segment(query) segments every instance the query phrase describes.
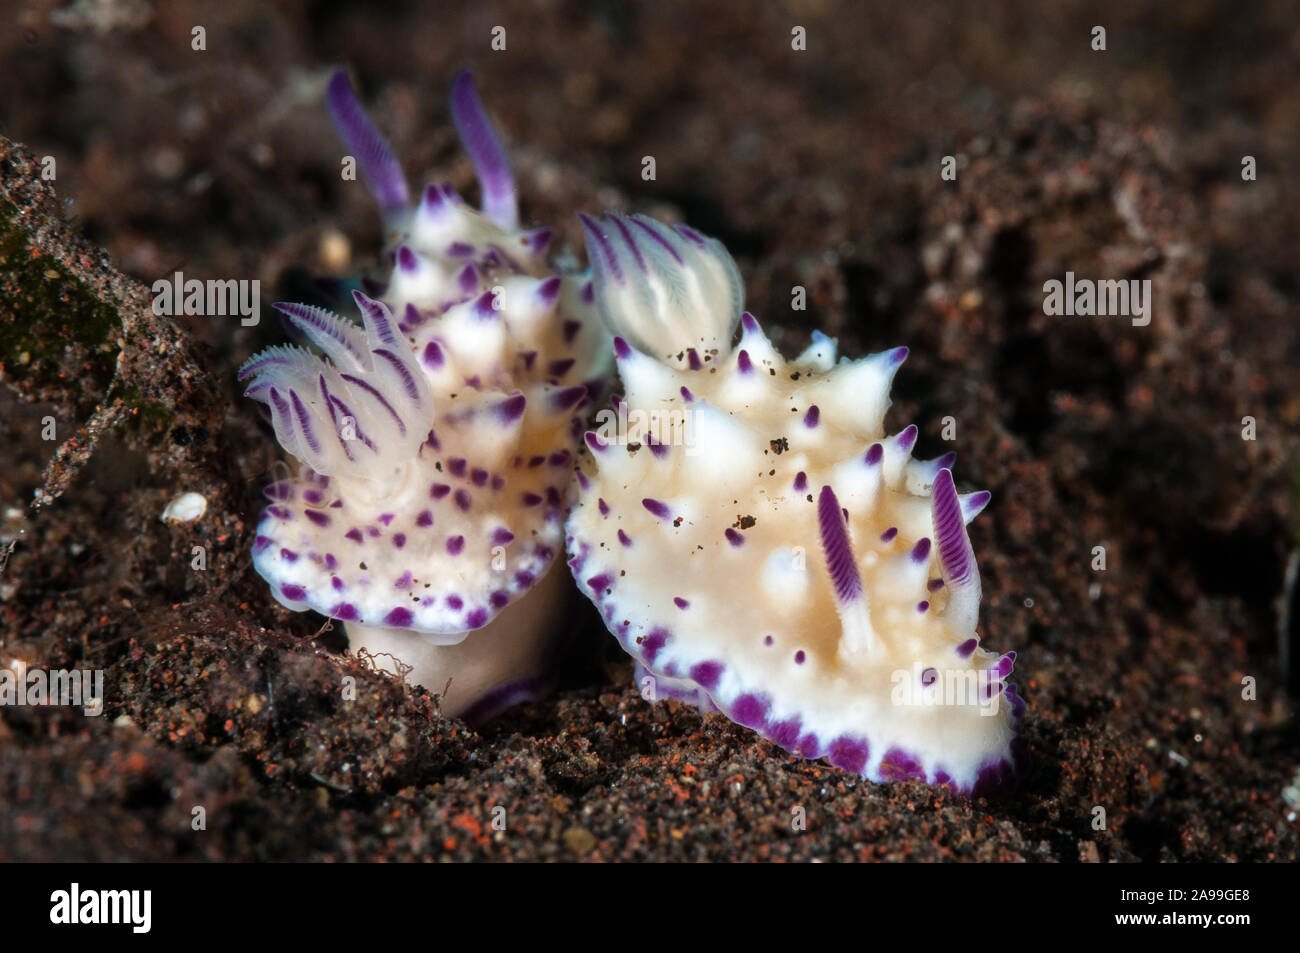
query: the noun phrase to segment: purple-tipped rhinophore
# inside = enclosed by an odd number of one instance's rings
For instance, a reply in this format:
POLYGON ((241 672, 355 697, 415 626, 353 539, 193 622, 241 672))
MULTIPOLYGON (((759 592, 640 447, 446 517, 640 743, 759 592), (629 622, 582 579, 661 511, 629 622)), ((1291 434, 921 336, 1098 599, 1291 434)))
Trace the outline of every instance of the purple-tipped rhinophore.
POLYGON ((405 211, 409 203, 409 195, 406 181, 400 164, 388 143, 371 122, 355 96, 345 69, 339 69, 332 76, 327 89, 327 104, 341 139, 354 155, 369 189, 386 217, 405 211))
POLYGON ((513 231, 518 224, 517 193, 508 158, 479 98, 470 71, 462 71, 455 79, 452 92, 452 114, 459 136, 471 159, 482 190, 482 205, 484 214, 503 229, 513 231))
POLYGON ((863 590, 861 578, 856 565, 846 523, 838 500, 830 486, 823 486, 818 496, 818 516, 821 544, 838 602, 842 605, 856 602, 861 598, 863 590))

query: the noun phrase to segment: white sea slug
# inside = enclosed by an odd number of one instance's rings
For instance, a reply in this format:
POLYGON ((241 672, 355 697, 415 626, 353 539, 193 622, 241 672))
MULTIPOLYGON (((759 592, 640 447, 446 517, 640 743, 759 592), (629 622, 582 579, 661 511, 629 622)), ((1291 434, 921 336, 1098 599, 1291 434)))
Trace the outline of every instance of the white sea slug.
POLYGON ((565 571, 551 568, 562 546, 562 524, 572 500, 575 458, 585 412, 609 372, 608 339, 594 307, 590 282, 550 270, 546 254, 551 230, 519 230, 514 184, 508 162, 466 72, 453 85, 452 113, 482 187, 482 212, 469 207, 447 186, 429 185, 412 208, 399 162, 362 111, 342 70, 329 85, 328 102, 340 134, 384 213, 394 266, 386 288, 376 297, 354 292, 362 326, 309 305, 277 304, 287 323, 321 353, 290 345, 265 349, 240 368, 247 395, 267 405, 279 443, 301 464, 295 477, 272 484, 254 543, 254 564, 280 602, 294 610, 310 609, 344 622, 352 647, 401 659, 413 681, 439 691, 452 679, 441 710, 477 721, 541 690, 552 656, 557 603, 565 591, 565 571))
POLYGON ((918 428, 887 436, 883 428, 891 381, 908 350, 899 347, 853 361, 836 359, 836 343, 817 332, 810 347, 791 362, 782 359, 749 313, 743 315, 736 267, 722 245, 690 229, 633 216, 584 221, 598 304, 611 331, 625 395, 600 429, 587 433, 581 496, 566 525, 573 575, 637 666, 643 690, 717 710, 799 756, 819 758, 875 781, 917 779, 963 792, 990 793, 1012 782, 1020 750, 1015 731, 1025 705, 1008 679, 1015 656, 984 651, 976 635, 981 581, 965 526, 988 503, 989 493, 957 494, 951 471, 954 453, 929 462, 910 459, 918 428), (738 320, 744 322, 737 345, 731 345, 738 320))

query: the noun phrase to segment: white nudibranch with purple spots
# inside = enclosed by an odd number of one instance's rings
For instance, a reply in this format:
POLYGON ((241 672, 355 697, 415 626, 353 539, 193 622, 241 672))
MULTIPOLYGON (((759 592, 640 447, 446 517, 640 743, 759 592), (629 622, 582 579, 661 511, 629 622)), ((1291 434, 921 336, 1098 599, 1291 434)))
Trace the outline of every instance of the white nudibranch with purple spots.
POLYGON ((580 497, 566 524, 570 568, 624 649, 635 659, 643 694, 680 699, 731 718, 801 757, 819 758, 875 781, 917 779, 963 792, 991 793, 1012 783, 1021 752, 1015 729, 1025 706, 1009 678, 1015 656, 984 650, 976 633, 982 587, 965 526, 989 503, 988 492, 957 494, 951 473, 956 454, 925 461, 912 459, 917 427, 890 436, 883 431, 891 381, 908 352, 904 347, 837 363, 835 342, 820 333, 794 361, 784 360, 742 305, 736 269, 723 246, 689 229, 636 216, 584 222, 598 305, 611 331, 624 392, 606 426, 586 434, 580 497))
POLYGON ((280 602, 294 610, 311 609, 345 623, 351 645, 411 665, 410 679, 438 692, 452 679, 441 710, 478 720, 539 691, 548 674, 558 602, 565 590, 565 572, 551 567, 561 549, 563 520, 572 501, 574 460, 588 404, 602 392, 610 364, 608 340, 583 277, 553 272, 546 261, 550 229, 519 230, 515 188, 508 161, 466 72, 457 77, 452 94, 452 115, 482 188, 482 212, 467 206, 449 186, 429 185, 412 208, 401 166, 357 101, 342 70, 329 84, 328 104, 340 133, 384 215, 394 267, 385 290, 374 297, 354 292, 362 325, 309 305, 278 304, 287 324, 321 353, 290 344, 263 350, 240 368, 249 396, 266 405, 279 442, 300 464, 296 477, 273 483, 254 543, 254 564, 280 602))

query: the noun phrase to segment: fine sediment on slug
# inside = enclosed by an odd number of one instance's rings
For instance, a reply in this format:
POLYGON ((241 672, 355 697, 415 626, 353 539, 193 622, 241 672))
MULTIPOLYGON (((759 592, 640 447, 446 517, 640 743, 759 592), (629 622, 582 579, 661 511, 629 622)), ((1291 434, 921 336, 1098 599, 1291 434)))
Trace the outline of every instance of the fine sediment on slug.
POLYGON ((395 656, 409 667, 409 678, 437 692, 453 680, 441 710, 453 714, 490 714, 541 689, 551 660, 553 582, 530 609, 535 589, 557 557, 571 496, 576 443, 590 401, 602 393, 609 363, 606 338, 584 279, 552 270, 547 261, 550 229, 520 230, 509 164, 466 73, 456 78, 451 111, 482 186, 483 211, 468 207, 449 186, 429 185, 412 206, 398 160, 364 114, 341 70, 329 85, 329 105, 339 131, 383 213, 392 244, 393 273, 375 295, 353 292, 361 325, 317 307, 279 303, 284 319, 315 351, 292 345, 268 348, 240 368, 247 395, 265 404, 279 442, 300 464, 296 477, 271 484, 254 545, 254 564, 278 600, 293 610, 312 609, 345 623, 352 647, 395 656))
POLYGON ((796 359, 785 361, 741 305, 733 265, 723 246, 690 229, 634 216, 599 223, 584 218, 598 304, 611 328, 624 395, 599 428, 586 434, 580 497, 566 528, 571 571, 624 649, 636 660, 644 691, 715 709, 795 754, 827 761, 875 781, 916 779, 965 793, 992 793, 1013 783, 1019 752, 1015 729, 1025 706, 1010 678, 1015 654, 986 651, 976 634, 981 582, 965 526, 989 503, 988 492, 957 494, 952 475, 955 454, 925 461, 912 459, 917 427, 889 435, 883 430, 891 380, 908 353, 901 346, 857 360, 837 359, 835 342, 819 334, 796 359))

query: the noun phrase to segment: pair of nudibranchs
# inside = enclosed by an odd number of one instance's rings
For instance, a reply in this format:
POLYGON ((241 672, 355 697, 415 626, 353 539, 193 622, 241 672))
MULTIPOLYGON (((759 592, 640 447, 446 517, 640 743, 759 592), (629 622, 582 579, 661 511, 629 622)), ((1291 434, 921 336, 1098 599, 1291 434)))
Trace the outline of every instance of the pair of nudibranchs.
POLYGON ((957 494, 951 471, 954 456, 914 461, 915 425, 890 436, 883 429, 891 381, 907 349, 837 361, 835 342, 815 331, 811 346, 791 362, 779 354, 747 312, 737 267, 719 241, 639 215, 582 220, 591 269, 574 275, 548 265, 549 229, 521 230, 509 162, 465 72, 452 87, 452 116, 482 188, 482 209, 471 208, 447 185, 429 185, 413 204, 398 159, 362 111, 342 70, 328 85, 328 107, 385 218, 393 268, 384 288, 353 292, 361 325, 313 305, 277 304, 287 324, 316 350, 288 344, 263 350, 240 369, 249 396, 265 404, 280 445, 299 461, 297 476, 272 484, 254 543, 254 565, 282 604, 343 621, 351 642, 437 692, 451 679, 442 710, 476 723, 549 688, 569 579, 587 595, 635 665, 646 698, 675 698, 724 715, 801 757, 822 759, 872 780, 916 779, 966 792, 989 793, 1013 781, 1023 701, 1009 681, 1015 654, 985 652, 975 634, 982 589, 965 525, 988 503, 989 493, 957 494))

